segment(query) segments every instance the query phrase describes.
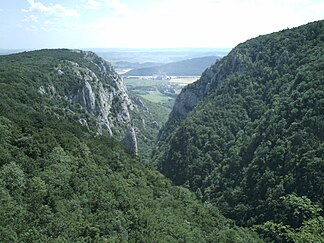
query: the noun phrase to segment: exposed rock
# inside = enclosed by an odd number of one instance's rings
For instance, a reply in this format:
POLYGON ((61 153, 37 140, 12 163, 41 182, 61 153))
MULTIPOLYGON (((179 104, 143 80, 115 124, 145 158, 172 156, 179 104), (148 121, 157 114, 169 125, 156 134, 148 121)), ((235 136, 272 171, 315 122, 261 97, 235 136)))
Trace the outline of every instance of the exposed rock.
POLYGON ((84 126, 86 126, 89 130, 88 124, 86 119, 79 119, 79 123, 84 126))
POLYGON ((38 90, 39 93, 42 94, 46 94, 46 90, 45 90, 44 86, 40 86, 38 90))
POLYGON ((43 86, 43 85, 39 87, 38 92, 43 95, 46 94, 51 95, 49 96, 53 96, 56 92, 56 90, 54 86, 53 85, 43 86))
POLYGON ((136 134, 135 130, 133 126, 129 126, 126 132, 124 139, 121 141, 124 146, 130 151, 134 152, 136 155, 138 150, 137 147, 137 141, 136 134))
POLYGON ((56 90, 54 86, 53 85, 49 85, 48 88, 48 94, 52 96, 56 94, 56 90))
POLYGON ((92 52, 81 52, 87 60, 91 61, 99 70, 92 70, 77 63, 69 61, 67 62, 73 67, 72 69, 83 84, 81 88, 73 95, 72 100, 78 103, 90 113, 97 117, 97 134, 103 134, 103 130, 106 130, 111 136, 117 136, 130 151, 137 152, 137 143, 135 131, 131 124, 131 119, 129 110, 133 109, 133 105, 128 95, 126 87, 121 78, 114 70, 110 64, 92 52))
MULTIPOLYGON (((91 62, 93 67, 82 62, 78 63, 70 60, 62 60, 54 69, 63 79, 67 74, 70 79, 73 72, 72 78, 77 79, 76 84, 76 90, 63 91, 57 92, 55 87, 51 84, 42 85, 37 89, 40 94, 46 94, 52 96, 56 95, 62 98, 79 104, 89 113, 95 118, 95 128, 92 124, 92 129, 96 129, 97 134, 102 135, 104 132, 119 139, 130 151, 137 153, 137 144, 136 133, 131 121, 130 110, 134 110, 134 106, 128 95, 126 87, 121 78, 114 70, 110 64, 92 52, 74 51, 83 55, 87 63, 91 62)), ((89 122, 86 117, 82 117, 78 121, 89 129, 89 122)))
POLYGON ((142 118, 142 124, 144 130, 146 127, 146 122, 144 118, 142 118))
POLYGON ((95 114, 95 105, 96 97, 89 82, 85 80, 85 82, 83 88, 71 99, 76 102, 77 102, 91 113, 95 114))
POLYGON ((173 108, 173 112, 185 118, 189 113, 196 105, 198 103, 199 99, 198 95, 188 89, 181 93, 180 94, 177 99, 177 101, 174 106, 173 108))
POLYGON ((170 134, 180 125, 183 120, 185 120, 192 110, 196 107, 199 102, 221 86, 224 81, 228 77, 234 73, 241 73, 245 71, 251 62, 246 55, 243 55, 238 49, 234 49, 225 57, 219 60, 216 60, 215 64, 205 70, 202 74, 199 80, 193 83, 186 86, 181 92, 176 99, 173 109, 166 124, 162 129, 159 134, 158 139, 158 145, 162 139, 163 140, 167 138, 170 139, 170 134))
POLYGON ((73 66, 75 67, 79 67, 79 64, 75 62, 71 61, 66 61, 69 63, 73 66))
POLYGON ((196 82, 185 87, 178 96, 175 102, 175 104, 171 113, 171 117, 183 119, 185 119, 188 115, 198 103, 201 100, 211 91, 217 89, 227 77, 233 73, 241 73, 245 71, 248 64, 251 60, 244 60, 244 63, 242 60, 247 58, 245 56, 235 50, 226 57, 220 60, 217 60, 215 64, 204 71, 200 79, 196 82))
POLYGON ((149 111, 149 110, 148 108, 140 98, 136 96, 133 96, 132 99, 132 103, 136 106, 141 108, 145 111, 149 111))

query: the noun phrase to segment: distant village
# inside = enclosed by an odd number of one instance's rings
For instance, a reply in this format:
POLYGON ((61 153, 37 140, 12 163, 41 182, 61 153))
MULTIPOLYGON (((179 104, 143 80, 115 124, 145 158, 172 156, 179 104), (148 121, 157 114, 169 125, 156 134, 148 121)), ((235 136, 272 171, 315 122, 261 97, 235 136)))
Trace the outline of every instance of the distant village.
POLYGON ((165 73, 158 73, 160 74, 155 74, 151 76, 122 76, 125 78, 139 79, 150 80, 170 80, 173 78, 165 73))

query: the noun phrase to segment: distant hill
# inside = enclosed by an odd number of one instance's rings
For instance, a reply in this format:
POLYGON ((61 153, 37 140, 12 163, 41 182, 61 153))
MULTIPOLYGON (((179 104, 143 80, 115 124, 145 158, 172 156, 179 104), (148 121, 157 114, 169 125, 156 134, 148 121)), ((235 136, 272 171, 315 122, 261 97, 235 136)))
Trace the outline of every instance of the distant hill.
POLYGON ((132 49, 127 49, 114 48, 112 49, 89 49, 89 51, 93 51, 101 57, 110 62, 115 63, 121 61, 125 61, 133 63, 143 63, 147 62, 160 63, 168 63, 181 61, 193 58, 205 57, 210 56, 218 56, 222 57, 226 55, 231 49, 225 48, 154 48, 132 49))
POLYGON ((215 61, 220 58, 216 56, 207 56, 205 57, 193 58, 191 59, 175 62, 170 63, 158 66, 149 67, 145 68, 134 69, 124 74, 126 76, 150 76, 161 73, 165 73, 171 76, 198 76, 208 67, 215 63, 215 61))

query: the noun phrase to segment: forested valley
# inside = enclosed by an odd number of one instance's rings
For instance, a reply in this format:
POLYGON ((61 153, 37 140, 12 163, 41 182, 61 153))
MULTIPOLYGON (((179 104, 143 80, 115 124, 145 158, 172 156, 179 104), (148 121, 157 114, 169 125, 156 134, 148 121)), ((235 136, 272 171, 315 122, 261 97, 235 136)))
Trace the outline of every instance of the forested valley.
MULTIPOLYGON (((233 221, 226 219, 211 203, 203 203, 188 189, 175 186, 153 167, 139 159, 135 152, 125 148, 120 142, 120 138, 129 122, 126 108, 133 109, 132 113, 136 113, 134 105, 128 100, 118 77, 111 67, 93 53, 67 50, 43 50, 3 56, 0 57, 0 242, 227 242, 262 242, 255 232, 235 225, 233 221), (100 102, 104 98, 109 110, 100 102), (113 136, 107 130, 110 125, 113 136)), ((133 122, 140 119, 138 113, 133 122)))
POLYGON ((165 111, 158 113, 159 107, 128 93, 121 79, 110 64, 91 52, 62 49, 42 50, 0 56, 0 242, 324 242, 323 202, 324 198, 324 78, 324 20, 258 37, 242 43, 204 72, 198 81, 185 87, 178 96, 168 120, 158 133, 159 126, 155 120, 165 120, 165 111))

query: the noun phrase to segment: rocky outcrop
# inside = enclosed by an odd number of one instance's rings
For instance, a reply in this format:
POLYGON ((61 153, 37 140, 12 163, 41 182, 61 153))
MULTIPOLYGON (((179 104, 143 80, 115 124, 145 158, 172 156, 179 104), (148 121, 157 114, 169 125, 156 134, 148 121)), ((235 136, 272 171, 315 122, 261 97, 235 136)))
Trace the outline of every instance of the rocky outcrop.
POLYGON ((185 87, 182 91, 178 96, 176 100, 171 114, 170 119, 182 120, 185 119, 198 103, 201 100, 205 97, 212 91, 217 89, 222 83, 226 78, 234 73, 242 73, 246 69, 246 65, 251 61, 242 59, 246 59, 246 55, 243 55, 236 50, 233 50, 230 54, 222 59, 217 60, 215 64, 205 70, 202 75, 200 79, 196 82, 185 87))
MULTIPOLYGON (((79 104, 84 109, 95 118, 96 122, 95 129, 98 134, 108 133, 123 142, 126 147, 133 152, 137 153, 137 143, 135 130, 132 126, 130 112, 134 107, 128 95, 126 87, 121 78, 114 70, 110 64, 92 52, 78 51, 70 51, 78 53, 78 58, 74 59, 60 60, 58 66, 54 67, 54 73, 58 76, 57 78, 63 80, 70 80, 69 82, 73 83, 73 87, 58 94, 59 96, 79 104)), ((53 89, 49 84, 48 87, 40 86, 38 92, 42 94, 51 94, 53 89)), ((89 121, 83 117, 79 120, 88 127, 89 121)))
POLYGON ((133 108, 133 105, 128 95, 126 87, 121 78, 114 70, 110 64, 92 52, 83 52, 85 58, 97 67, 97 74, 88 68, 81 75, 84 81, 84 85, 78 92, 76 95, 77 99, 82 106, 97 117, 98 121, 98 133, 102 135, 103 129, 107 130, 109 134, 119 137, 126 148, 136 153, 137 151, 137 144, 135 131, 131 124, 131 119, 129 110, 133 108))
POLYGON ((129 126, 126 131, 126 132, 125 136, 121 142, 129 151, 133 151, 136 155, 138 150, 137 145, 137 139, 135 130, 133 126, 129 126))
POLYGON ((173 109, 173 113, 177 114, 179 116, 184 118, 188 116, 189 112, 194 108, 200 99, 199 95, 189 89, 187 89, 180 93, 180 94, 177 99, 177 101, 174 105, 173 109))
POLYGON ((84 85, 82 88, 73 98, 74 101, 78 102, 78 103, 89 111, 91 112, 95 111, 95 102, 96 98, 94 93, 90 84, 86 79, 84 85))

